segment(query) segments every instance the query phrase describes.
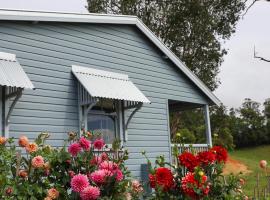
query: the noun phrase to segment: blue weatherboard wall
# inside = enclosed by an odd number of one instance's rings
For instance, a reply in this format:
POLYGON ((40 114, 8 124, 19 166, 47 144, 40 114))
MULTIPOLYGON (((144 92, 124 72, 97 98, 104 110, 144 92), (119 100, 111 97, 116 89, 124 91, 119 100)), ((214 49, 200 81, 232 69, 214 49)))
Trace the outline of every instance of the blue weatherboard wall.
POLYGON ((36 90, 26 90, 14 109, 10 121, 10 136, 17 137, 24 134, 31 138, 35 138, 40 131, 49 131, 51 135, 50 145, 61 146, 68 131, 78 131, 78 110, 76 80, 71 73, 71 65, 78 65, 127 74, 137 86, 150 100, 153 104, 145 104, 141 110, 134 116, 129 125, 127 146, 130 152, 130 158, 128 166, 135 176, 140 176, 140 163, 146 163, 140 152, 145 149, 150 158, 154 158, 158 155, 162 154, 169 158, 169 132, 167 115, 168 115, 167 103, 168 99, 191 102, 202 104, 208 104, 205 96, 167 59, 158 50, 135 26, 94 24, 45 23, 41 22, 36 24, 29 22, 0 22, 0 51, 16 54, 19 61, 35 86, 36 90))

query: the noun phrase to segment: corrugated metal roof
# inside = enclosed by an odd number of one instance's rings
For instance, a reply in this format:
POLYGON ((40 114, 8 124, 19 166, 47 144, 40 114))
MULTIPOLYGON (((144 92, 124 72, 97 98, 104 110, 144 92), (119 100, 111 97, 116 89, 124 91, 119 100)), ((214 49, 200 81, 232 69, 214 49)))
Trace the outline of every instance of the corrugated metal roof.
POLYGON ((151 103, 144 95, 129 79, 128 75, 116 73, 100 70, 84 67, 78 66, 72 66, 72 72, 92 97, 108 98, 112 99, 116 99, 130 101, 140 102, 147 103, 151 103))
POLYGON ((22 67, 16 59, 16 56, 13 54, 4 53, 0 52, 0 85, 4 86, 17 87, 21 88, 34 89, 34 87, 32 83, 25 72, 24 71, 22 67))

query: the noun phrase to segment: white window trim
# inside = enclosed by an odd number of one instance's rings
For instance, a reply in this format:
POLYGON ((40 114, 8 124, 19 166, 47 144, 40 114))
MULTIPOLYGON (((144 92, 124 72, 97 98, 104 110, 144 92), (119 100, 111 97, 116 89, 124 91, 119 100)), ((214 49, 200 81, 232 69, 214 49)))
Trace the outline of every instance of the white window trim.
MULTIPOLYGON (((116 99, 116 110, 115 133, 115 137, 116 139, 120 139, 121 143, 121 147, 125 145, 124 137, 125 139, 124 134, 125 132, 123 124, 124 124, 123 117, 122 105, 121 101, 117 101, 116 99)), ((81 131, 83 127, 86 130, 88 130, 87 123, 89 113, 91 113, 91 107, 92 109, 95 105, 95 103, 92 103, 94 104, 89 106, 83 105, 79 105, 79 127, 81 131), (88 113, 87 111, 88 109, 88 113)), ((109 147, 104 151, 108 151, 112 148, 112 144, 107 144, 107 143, 105 144, 109 147)), ((93 110, 92 113, 94 114, 93 110)))

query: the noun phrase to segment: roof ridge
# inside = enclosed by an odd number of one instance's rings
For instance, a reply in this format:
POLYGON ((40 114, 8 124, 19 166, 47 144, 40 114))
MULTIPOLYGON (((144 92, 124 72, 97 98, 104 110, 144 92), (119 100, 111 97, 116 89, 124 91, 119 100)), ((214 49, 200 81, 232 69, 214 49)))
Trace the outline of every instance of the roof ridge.
POLYGON ((82 13, 74 12, 57 11, 38 10, 21 9, 20 9, 0 8, 0 12, 3 11, 9 11, 20 12, 37 13, 60 14, 70 14, 74 15, 91 16, 105 16, 120 17, 124 17, 137 18, 137 16, 133 15, 126 15, 112 14, 98 13, 80 12, 82 13))

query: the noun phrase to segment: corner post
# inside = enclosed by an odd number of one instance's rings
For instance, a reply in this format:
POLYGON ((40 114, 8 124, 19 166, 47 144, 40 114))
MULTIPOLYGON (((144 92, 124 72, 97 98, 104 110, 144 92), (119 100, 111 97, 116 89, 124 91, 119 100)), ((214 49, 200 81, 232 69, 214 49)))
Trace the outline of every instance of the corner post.
POLYGON ((206 134, 207 143, 211 148, 212 146, 212 140, 211 131, 210 118, 209 109, 209 105, 204 105, 204 112, 205 118, 206 134))

